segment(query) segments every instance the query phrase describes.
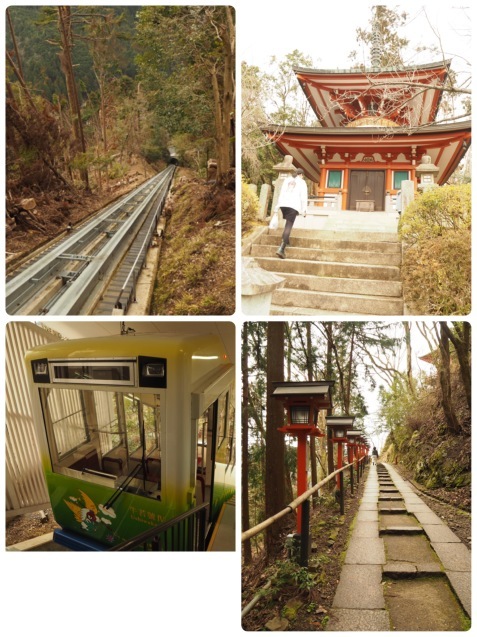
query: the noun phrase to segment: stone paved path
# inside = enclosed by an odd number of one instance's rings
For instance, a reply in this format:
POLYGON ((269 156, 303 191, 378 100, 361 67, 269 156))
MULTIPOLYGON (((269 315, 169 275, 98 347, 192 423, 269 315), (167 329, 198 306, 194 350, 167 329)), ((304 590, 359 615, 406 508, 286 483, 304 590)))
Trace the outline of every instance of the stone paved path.
POLYGON ((470 625, 471 603, 471 555, 469 550, 449 528, 421 499, 410 484, 389 463, 370 467, 363 495, 347 550, 326 631, 372 631, 431 630, 436 631, 467 630, 470 625))

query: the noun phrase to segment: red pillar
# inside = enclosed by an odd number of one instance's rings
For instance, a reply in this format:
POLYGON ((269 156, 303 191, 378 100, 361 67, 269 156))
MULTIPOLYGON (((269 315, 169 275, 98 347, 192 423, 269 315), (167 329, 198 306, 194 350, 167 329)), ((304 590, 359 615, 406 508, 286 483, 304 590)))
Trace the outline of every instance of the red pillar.
MULTIPOLYGON (((341 469, 343 465, 343 443, 339 442, 338 443, 337 468, 337 469, 341 469)), ((338 488, 341 492, 342 490, 342 482, 343 476, 341 472, 337 477, 337 482, 338 488)))
MULTIPOLYGON (((307 434, 305 433, 298 434, 297 463, 297 497, 303 494, 307 489, 307 434)), ((301 505, 297 509, 297 530, 298 534, 301 534, 301 505)))

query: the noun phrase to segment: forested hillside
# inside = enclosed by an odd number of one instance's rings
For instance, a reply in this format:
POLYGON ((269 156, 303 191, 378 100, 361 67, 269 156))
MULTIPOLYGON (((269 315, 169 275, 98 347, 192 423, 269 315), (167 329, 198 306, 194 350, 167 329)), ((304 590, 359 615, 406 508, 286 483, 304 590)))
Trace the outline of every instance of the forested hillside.
POLYGON ((233 11, 225 7, 195 7, 11 6, 7 11, 6 42, 6 96, 7 252, 12 257, 27 252, 78 222, 82 218, 136 185, 167 164, 172 151, 183 166, 192 168, 197 176, 205 180, 208 159, 215 158, 219 177, 227 174, 233 165, 235 36, 233 11))
MULTIPOLYGON (((380 453, 378 462, 395 467, 459 537, 462 542, 470 543, 470 501, 471 457, 470 324, 459 322, 307 322, 244 323, 242 335, 242 465, 243 599, 248 611, 242 622, 244 630, 325 630, 358 506, 363 496, 361 483, 353 490, 349 475, 344 478, 345 506, 340 510, 338 486, 328 478, 341 464, 336 442, 327 430, 327 418, 331 415, 354 417, 352 429, 360 431, 368 441, 369 452, 375 445, 380 453), (324 481, 318 492, 311 497, 310 527, 311 547, 307 568, 301 567, 293 549, 298 519, 295 509, 299 483, 298 472, 299 442, 293 428, 285 426, 289 409, 272 396, 276 384, 288 383, 290 395, 301 406, 305 401, 293 384, 320 380, 331 384, 332 408, 323 409, 314 417, 321 434, 309 435, 306 457, 306 481, 309 489, 324 481)), ((348 445, 346 464, 352 461, 348 445)))

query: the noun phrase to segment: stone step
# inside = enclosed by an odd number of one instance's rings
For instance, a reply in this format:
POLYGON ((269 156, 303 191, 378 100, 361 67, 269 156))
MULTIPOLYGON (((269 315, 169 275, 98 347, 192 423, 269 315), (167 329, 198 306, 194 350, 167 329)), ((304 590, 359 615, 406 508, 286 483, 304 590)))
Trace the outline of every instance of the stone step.
MULTIPOLYGON (((383 254, 401 254, 401 244, 397 241, 392 241, 386 242, 365 240, 367 241, 347 240, 326 240, 321 238, 311 237, 307 234, 306 236, 296 235, 294 232, 290 239, 290 248, 311 248, 323 250, 333 250, 375 252, 383 254)), ((270 246, 279 247, 281 240, 281 233, 275 235, 269 234, 262 234, 258 243, 264 246, 270 246)))
MULTIPOLYGON (((269 314, 275 316, 282 316, 286 314, 296 316, 311 316, 316 317, 316 309, 312 308, 292 307, 286 307, 274 304, 270 305, 270 310, 269 314)), ((351 312, 341 312, 330 310, 325 310, 319 309, 320 316, 348 316, 355 313, 351 312)))
POLYGON ((380 507, 378 510, 380 514, 395 515, 407 514, 407 509, 402 507, 393 507, 395 508, 387 507, 380 507))
POLYGON ((344 294, 321 292, 313 292, 284 288, 280 288, 275 291, 272 297, 272 303, 286 308, 290 308, 298 306, 313 309, 319 311, 323 310, 358 314, 381 315, 403 315, 403 303, 402 299, 391 297, 385 297, 344 294))
POLYGON ((286 287, 295 290, 303 290, 319 292, 332 292, 346 294, 358 294, 376 296, 396 297, 401 298, 402 294, 402 284, 398 281, 341 278, 331 277, 318 277, 310 275, 287 273, 280 273, 286 280, 286 287))
POLYGON ((388 494, 389 495, 383 494, 385 495, 381 495, 378 497, 378 501, 397 501, 395 500, 403 501, 403 499, 401 495, 400 494, 396 495, 388 494))
POLYGON ((297 259, 285 259, 265 257, 255 257, 255 261, 265 270, 274 272, 280 275, 285 273, 300 274, 324 277, 379 280, 390 281, 400 281, 400 268, 395 266, 353 264, 349 263, 329 262, 319 262, 297 259))
MULTIPOLYGON (((319 240, 336 241, 358 241, 367 242, 371 240, 374 242, 390 242, 392 243, 399 242, 399 238, 397 232, 383 232, 371 231, 363 227, 349 230, 344 228, 337 230, 332 230, 297 228, 294 226, 291 236, 291 241, 294 238, 307 238, 319 240)), ((283 231, 283 227, 276 230, 269 230, 266 234, 277 237, 278 243, 283 231)))
POLYGON ((414 535, 419 534, 423 534, 424 532, 422 528, 418 526, 387 526, 379 528, 379 534, 381 535, 385 534, 392 535, 407 535, 412 534, 414 535))
POLYGON ((444 575, 440 568, 439 564, 432 562, 427 562, 414 564, 409 562, 398 562, 390 562, 383 566, 383 577, 394 579, 422 577, 443 577, 444 575))
MULTIPOLYGON (((394 253, 388 254, 377 251, 357 250, 348 250, 337 247, 334 249, 324 249, 313 247, 289 246, 286 250, 286 255, 287 259, 296 259, 314 261, 354 264, 379 265, 388 266, 401 266, 401 253, 394 253)), ((275 257, 278 245, 258 245, 256 244, 252 246, 251 257, 275 257)))
POLYGON ((268 229, 249 244, 249 254, 259 268, 285 278, 284 287, 275 289, 270 310, 271 315, 306 315, 323 314, 402 315, 404 311, 401 280, 401 246, 398 235, 387 223, 380 225, 378 217, 357 216, 351 215, 346 219, 339 214, 327 219, 326 228, 313 226, 308 219, 301 220, 293 229, 286 259, 280 259, 276 254, 282 235, 282 228, 272 231, 268 229), (361 225, 367 218, 374 230, 361 225), (344 222, 343 228, 337 226, 344 222))

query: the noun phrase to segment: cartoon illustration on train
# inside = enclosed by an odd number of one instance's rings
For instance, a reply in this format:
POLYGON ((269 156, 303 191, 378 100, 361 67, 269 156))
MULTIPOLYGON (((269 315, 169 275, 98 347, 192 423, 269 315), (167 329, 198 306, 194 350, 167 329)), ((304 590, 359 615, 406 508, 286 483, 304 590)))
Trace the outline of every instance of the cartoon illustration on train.
POLYGON ((117 336, 63 341, 38 347, 27 353, 26 362, 30 380, 32 408, 40 443, 41 459, 55 518, 61 528, 55 531, 54 540, 74 550, 112 550, 132 542, 130 550, 144 550, 146 543, 135 545, 133 540, 153 532, 157 550, 204 550, 213 532, 222 507, 235 494, 234 367, 229 361, 221 339, 214 335, 178 335, 161 333, 153 335, 117 336), (197 531, 194 513, 200 510, 203 521, 201 549, 197 549, 197 531))

